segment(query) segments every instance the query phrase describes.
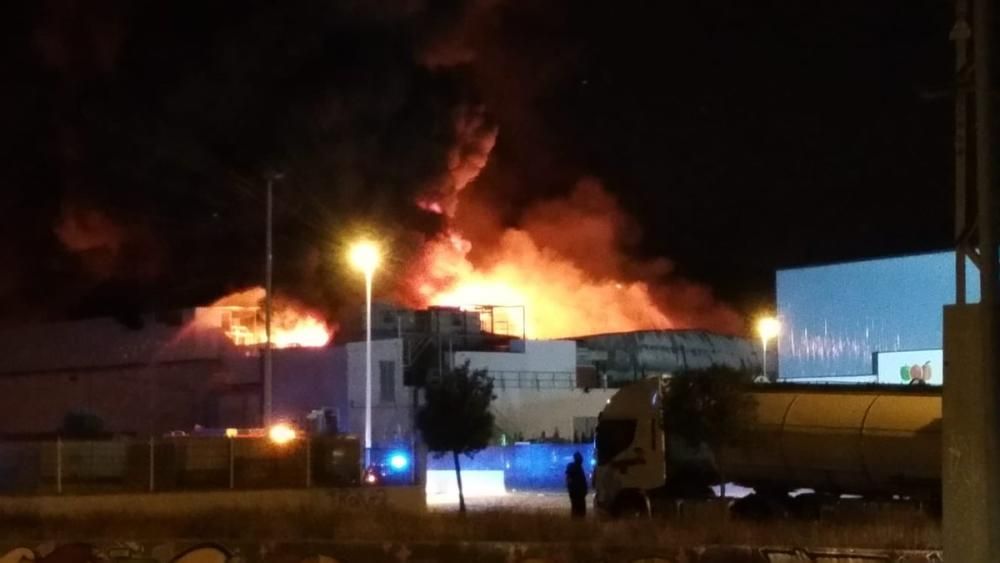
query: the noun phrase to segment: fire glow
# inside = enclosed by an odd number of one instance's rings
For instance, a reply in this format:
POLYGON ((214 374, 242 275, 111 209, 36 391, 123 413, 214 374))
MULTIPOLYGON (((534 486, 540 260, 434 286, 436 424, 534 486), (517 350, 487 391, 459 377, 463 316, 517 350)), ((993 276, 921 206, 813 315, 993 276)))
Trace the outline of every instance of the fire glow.
MULTIPOLYGON (((259 286, 243 291, 234 293, 220 299, 207 308, 211 315, 201 315, 202 319, 212 318, 212 321, 202 320, 221 328, 229 339, 237 346, 258 346, 266 343, 267 339, 264 311, 265 290, 259 286)), ((309 347, 323 347, 332 339, 334 329, 324 321, 320 315, 286 299, 277 298, 273 301, 271 336, 272 345, 276 348, 309 347)))
POLYGON ((407 305, 415 307, 442 306, 486 310, 485 329, 496 333, 538 339, 571 337, 592 334, 655 329, 702 328, 735 335, 742 329, 742 319, 733 310, 717 302, 707 288, 674 276, 671 263, 666 259, 638 260, 629 257, 628 245, 635 240, 634 222, 595 178, 582 178, 567 197, 537 202, 519 211, 516 226, 507 228, 493 219, 488 199, 463 201, 467 189, 487 164, 499 132, 482 107, 465 107, 454 115, 455 144, 443 172, 415 199, 417 207, 442 216, 446 228, 442 233, 426 241, 418 258, 411 263, 402 290, 407 305), (475 234, 477 249, 462 232, 463 225, 475 234))
POLYGON ((456 232, 450 231, 427 244, 416 280, 416 293, 429 305, 468 308, 479 305, 524 308, 523 312, 510 309, 496 313, 495 319, 503 328, 497 332, 534 338, 555 338, 607 332, 674 328, 674 323, 655 304, 646 285, 640 282, 627 283, 612 279, 597 280, 565 258, 539 247, 526 231, 509 229, 501 237, 498 252, 484 266, 476 267, 466 258, 472 246, 456 232))

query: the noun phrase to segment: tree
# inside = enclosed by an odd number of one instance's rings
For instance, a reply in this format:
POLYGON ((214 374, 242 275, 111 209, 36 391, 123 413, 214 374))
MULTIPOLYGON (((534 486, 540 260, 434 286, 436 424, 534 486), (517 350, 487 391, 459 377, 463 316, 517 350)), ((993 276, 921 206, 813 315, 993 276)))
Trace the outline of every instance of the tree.
POLYGON ((493 433, 494 418, 489 408, 493 398, 493 382, 485 370, 470 371, 468 362, 443 374, 439 380, 429 382, 425 389, 426 401, 417 414, 417 425, 429 449, 439 458, 450 452, 453 457, 459 493, 460 512, 465 513, 466 509, 461 477, 459 455, 464 454, 470 457, 487 446, 493 433))
MULTIPOLYGON (((747 371, 720 366, 679 373, 665 382, 662 405, 661 421, 667 436, 678 438, 681 443, 677 447, 686 448, 690 454, 707 446, 710 452, 714 472, 719 472, 715 457, 720 447, 740 444, 752 426, 756 411, 756 401, 747 390, 755 375, 747 371)), ((723 475, 717 475, 723 483, 723 475)))

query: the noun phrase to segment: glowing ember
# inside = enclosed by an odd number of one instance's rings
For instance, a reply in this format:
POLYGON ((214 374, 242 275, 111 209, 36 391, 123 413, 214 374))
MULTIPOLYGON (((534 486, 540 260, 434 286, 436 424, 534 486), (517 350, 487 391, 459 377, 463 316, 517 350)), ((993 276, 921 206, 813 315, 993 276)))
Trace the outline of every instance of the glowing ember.
POLYGON ((674 327, 674 323, 656 306, 645 283, 593 279, 568 260, 538 247, 533 239, 523 230, 509 229, 501 236, 498 253, 483 267, 477 268, 466 258, 471 246, 457 233, 449 232, 428 244, 414 280, 414 290, 427 305, 450 306, 469 308, 476 305, 523 306, 526 326, 522 326, 522 312, 511 310, 502 313, 503 333, 515 335, 525 334, 528 338, 556 338, 598 333, 674 327))
MULTIPOLYGON (((259 286, 251 289, 229 295, 215 302, 209 307, 199 310, 197 317, 202 325, 221 327, 229 339, 238 346, 254 346, 264 344, 267 340, 264 313, 265 290, 259 286)), ((323 347, 331 340, 335 328, 328 325, 319 315, 285 299, 276 297, 273 301, 272 318, 272 345, 277 348, 304 347, 323 347)))

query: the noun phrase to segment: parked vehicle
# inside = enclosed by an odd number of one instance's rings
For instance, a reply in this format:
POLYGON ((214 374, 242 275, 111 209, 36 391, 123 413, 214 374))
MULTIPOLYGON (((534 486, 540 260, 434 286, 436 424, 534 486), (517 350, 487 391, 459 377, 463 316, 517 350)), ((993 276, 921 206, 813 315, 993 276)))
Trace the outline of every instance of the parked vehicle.
POLYGON ((691 448, 660 425, 660 397, 670 380, 647 379, 619 390, 601 413, 596 437, 595 508, 613 515, 654 511, 659 500, 711 496, 707 486, 727 482, 754 489, 754 493, 737 504, 736 509, 752 508, 767 511, 772 507, 788 507, 790 493, 807 489, 816 502, 852 494, 869 499, 909 499, 939 504, 941 471, 941 390, 930 387, 760 384, 749 388, 756 403, 754 422, 739 444, 713 449, 704 444, 691 448))

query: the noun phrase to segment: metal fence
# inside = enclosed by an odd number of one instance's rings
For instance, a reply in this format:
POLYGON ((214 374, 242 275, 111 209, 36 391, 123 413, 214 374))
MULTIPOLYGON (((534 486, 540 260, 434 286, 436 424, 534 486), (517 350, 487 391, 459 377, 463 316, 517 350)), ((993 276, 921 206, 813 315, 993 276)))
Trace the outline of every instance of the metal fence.
POLYGON ((265 438, 172 437, 149 440, 118 439, 0 442, 0 494, 77 494, 82 493, 285 488, 357 486, 361 481, 361 450, 358 440, 352 437, 317 437, 297 439, 286 444, 276 444, 265 438))

